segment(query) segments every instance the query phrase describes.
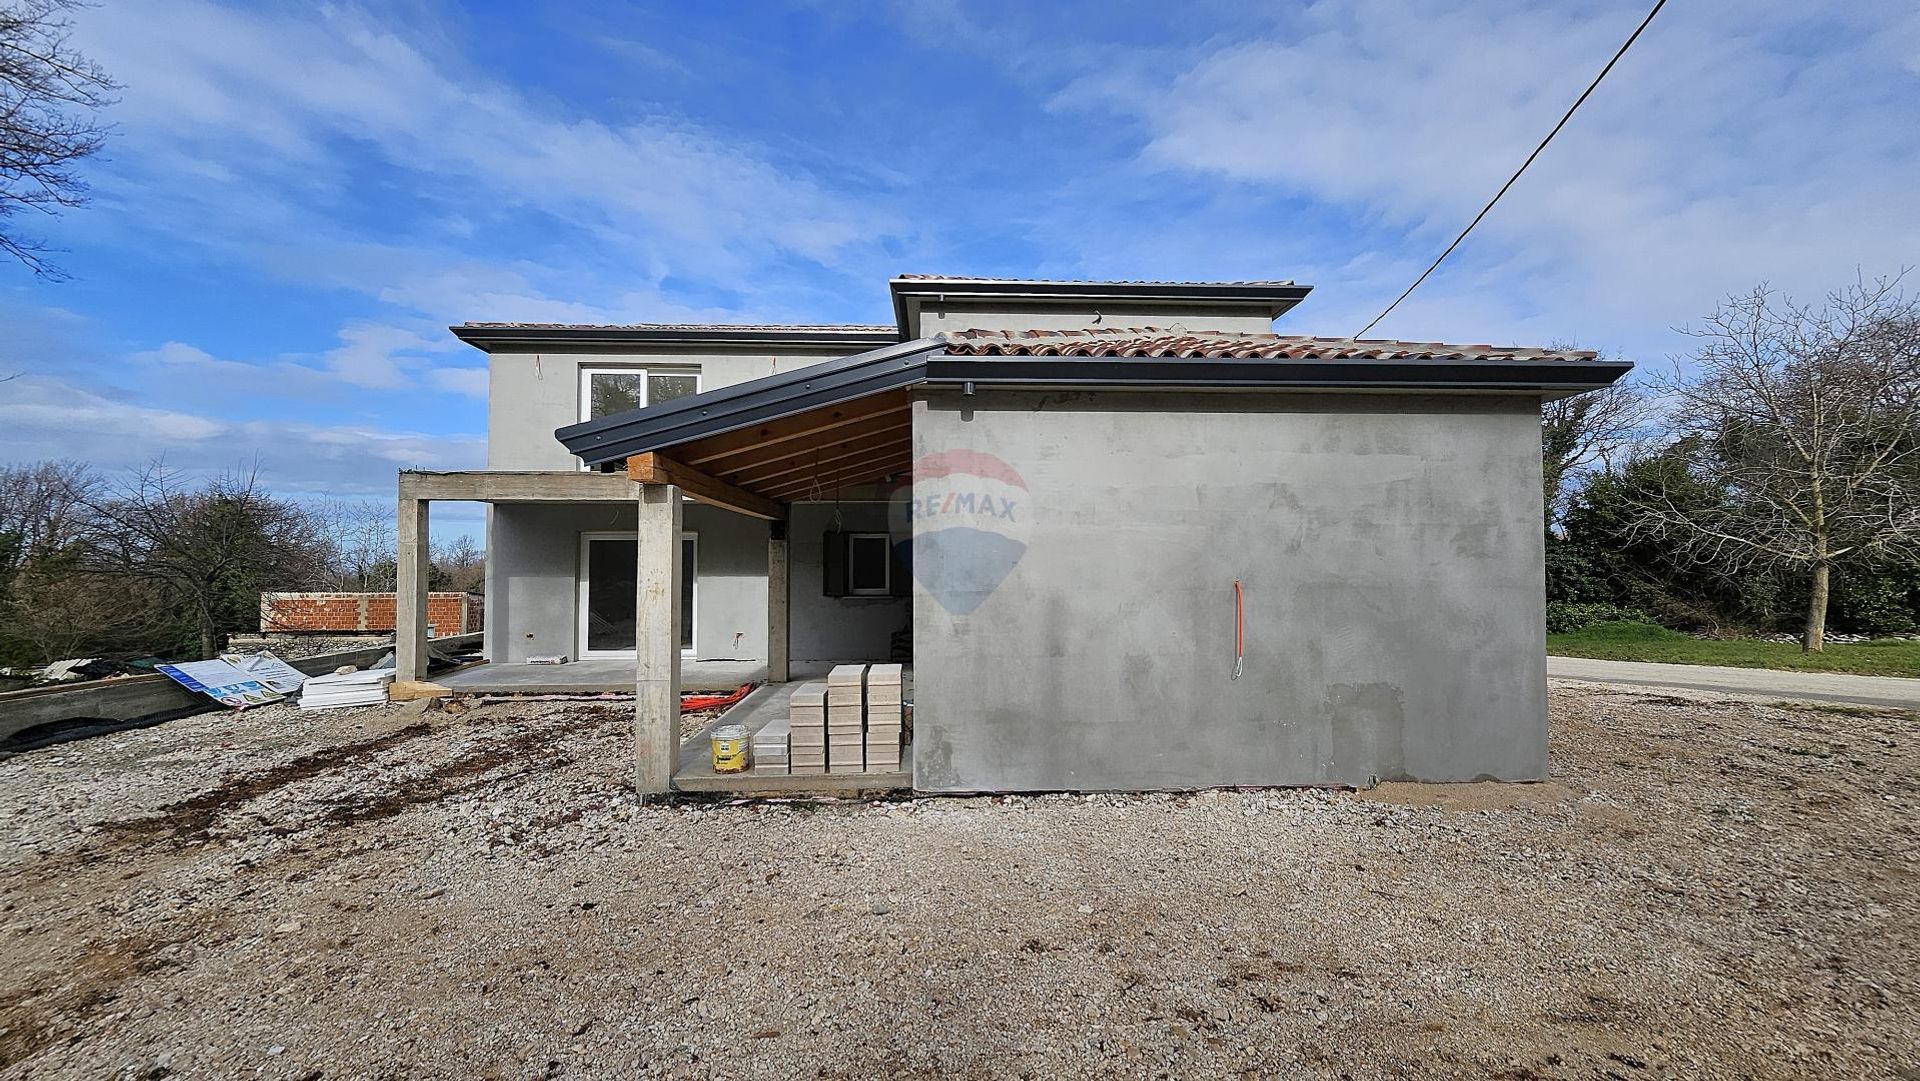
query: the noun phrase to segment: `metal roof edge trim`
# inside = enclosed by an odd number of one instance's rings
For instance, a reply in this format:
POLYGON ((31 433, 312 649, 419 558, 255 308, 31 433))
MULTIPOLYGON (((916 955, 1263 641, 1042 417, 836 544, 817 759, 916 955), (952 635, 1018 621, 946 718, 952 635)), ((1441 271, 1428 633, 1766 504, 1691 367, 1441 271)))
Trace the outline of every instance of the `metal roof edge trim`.
POLYGON ((1008 279, 924 279, 896 277, 889 280, 889 290, 897 325, 902 335, 908 334, 908 298, 954 297, 963 299, 1128 301, 1175 300, 1219 303, 1263 303, 1270 305, 1275 318, 1301 303, 1314 287, 1294 284, 1107 282, 1082 282, 1008 279))
POLYGON ((554 434, 569 451, 593 465, 735 431, 812 410, 922 383, 946 386, 973 384, 989 388, 1240 389, 1473 390, 1506 393, 1565 393, 1604 388, 1634 368, 1626 361, 1408 359, 1397 361, 1028 357, 947 355, 938 339, 919 339, 680 399, 643 409, 559 428, 554 434))
POLYGON ((849 346, 871 347, 898 343, 898 332, 880 330, 796 331, 757 328, 726 332, 707 330, 674 330, 640 327, 629 328, 537 327, 482 327, 454 325, 448 328, 458 340, 490 353, 500 346, 517 345, 671 344, 719 346, 742 345, 762 346, 783 345, 814 347, 849 346))
POLYGON ((970 383, 992 387, 1046 386, 1275 388, 1360 387, 1375 389, 1496 389, 1515 392, 1597 389, 1610 385, 1634 368, 1630 361, 1606 361, 1449 359, 1363 360, 1281 360, 1225 358, 1098 358, 943 355, 927 359, 925 381, 944 385, 970 383))

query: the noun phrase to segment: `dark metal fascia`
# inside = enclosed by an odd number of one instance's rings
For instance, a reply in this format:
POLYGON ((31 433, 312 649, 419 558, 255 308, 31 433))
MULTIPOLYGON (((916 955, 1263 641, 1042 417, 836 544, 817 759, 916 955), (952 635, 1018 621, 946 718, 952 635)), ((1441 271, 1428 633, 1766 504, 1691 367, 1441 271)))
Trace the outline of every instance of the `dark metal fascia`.
POLYGON ((1610 361, 1446 360, 1353 361, 957 356, 944 354, 926 359, 925 382, 939 385, 968 383, 990 387, 1053 386, 1231 388, 1479 389, 1518 392, 1600 388, 1611 384, 1633 368, 1630 362, 1610 361))
POLYGON ((594 465, 737 430, 811 410, 909 386, 922 380, 926 357, 942 348, 936 339, 920 339, 808 366, 792 372, 741 383, 650 407, 559 428, 554 435, 569 451, 594 465))
POLYGON ((907 304, 910 299, 1086 300, 1090 303, 1121 301, 1202 301, 1220 305, 1265 303, 1273 306, 1275 318, 1301 303, 1313 288, 1306 285, 1261 285, 1241 283, 1057 282, 979 279, 895 279, 889 283, 897 326, 903 335, 907 333, 907 304))
POLYGON ((615 344, 648 344, 711 347, 744 346, 787 346, 809 348, 843 347, 865 349, 898 342, 898 334, 887 331, 798 331, 774 329, 743 329, 738 331, 676 330, 649 328, 617 328, 532 327, 512 328, 455 325, 448 329, 460 340, 490 353, 500 346, 585 346, 615 344))

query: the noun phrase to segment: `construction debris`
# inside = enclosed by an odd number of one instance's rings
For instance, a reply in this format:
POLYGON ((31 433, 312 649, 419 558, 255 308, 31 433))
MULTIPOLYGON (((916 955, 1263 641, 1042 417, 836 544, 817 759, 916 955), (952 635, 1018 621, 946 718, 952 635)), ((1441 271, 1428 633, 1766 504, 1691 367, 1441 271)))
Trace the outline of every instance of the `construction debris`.
POLYGON ((759 774, 788 774, 790 767, 789 737, 791 729, 791 716, 774 718, 753 735, 751 743, 752 772, 759 774))
POLYGON ((833 774, 865 772, 864 747, 864 680, 867 666, 862 664, 846 664, 833 667, 828 675, 826 721, 828 771, 833 774))
POLYGON ((881 664, 872 666, 868 671, 866 685, 865 771, 871 773, 894 773, 900 770, 903 739, 902 710, 902 664, 881 664))
POLYGON ((381 704, 387 701, 388 685, 395 679, 396 671, 387 667, 310 677, 306 682, 299 703, 301 710, 346 708, 381 704))
POLYGON ((828 765, 826 735, 827 685, 823 683, 808 683, 795 690, 789 700, 790 744, 790 772, 794 774, 826 774, 828 765))
POLYGON ((448 697, 453 693, 449 687, 428 681, 396 680, 389 688, 388 696, 391 701, 410 701, 418 699, 432 699, 448 697))

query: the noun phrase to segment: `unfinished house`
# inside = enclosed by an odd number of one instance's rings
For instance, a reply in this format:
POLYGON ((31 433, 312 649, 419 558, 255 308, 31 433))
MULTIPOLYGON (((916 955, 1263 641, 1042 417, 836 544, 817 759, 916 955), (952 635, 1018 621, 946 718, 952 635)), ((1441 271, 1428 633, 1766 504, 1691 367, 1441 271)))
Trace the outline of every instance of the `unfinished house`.
POLYGON ((401 667, 416 675, 423 658, 425 528, 433 499, 488 503, 487 665, 457 677, 495 690, 612 686, 635 692, 637 775, 643 790, 909 787, 926 792, 1131 789, 1540 778, 1546 771, 1540 403, 1610 384, 1631 367, 1582 351, 1277 335, 1273 323, 1309 292, 1293 282, 1179 283, 1022 281, 908 276, 891 281, 894 326, 588 326, 466 323, 453 332, 491 355, 489 469, 468 474, 401 474, 401 667), (715 777, 676 723, 683 684, 769 681, 724 719, 745 724, 778 769, 715 777), (861 730, 885 771, 803 773, 818 739, 851 754, 861 730), (908 731, 895 766, 872 734, 892 732, 889 696, 905 702, 908 731))

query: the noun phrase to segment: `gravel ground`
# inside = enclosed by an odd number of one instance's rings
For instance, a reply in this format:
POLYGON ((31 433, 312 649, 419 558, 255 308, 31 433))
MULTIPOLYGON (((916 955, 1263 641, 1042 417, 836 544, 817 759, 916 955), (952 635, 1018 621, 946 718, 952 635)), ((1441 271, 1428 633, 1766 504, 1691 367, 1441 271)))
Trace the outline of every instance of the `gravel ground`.
POLYGON ((1052 1077, 1067 1076, 1920 1077, 1920 860, 1914 843, 1920 774, 1912 715, 1555 684, 1552 782, 1537 785, 1385 786, 1368 793, 1298 790, 1167 795, 640 806, 625 791, 627 712, 610 704, 502 703, 457 716, 393 707, 311 716, 282 707, 188 720, 36 751, 0 763, 0 1077, 1052 1077))

